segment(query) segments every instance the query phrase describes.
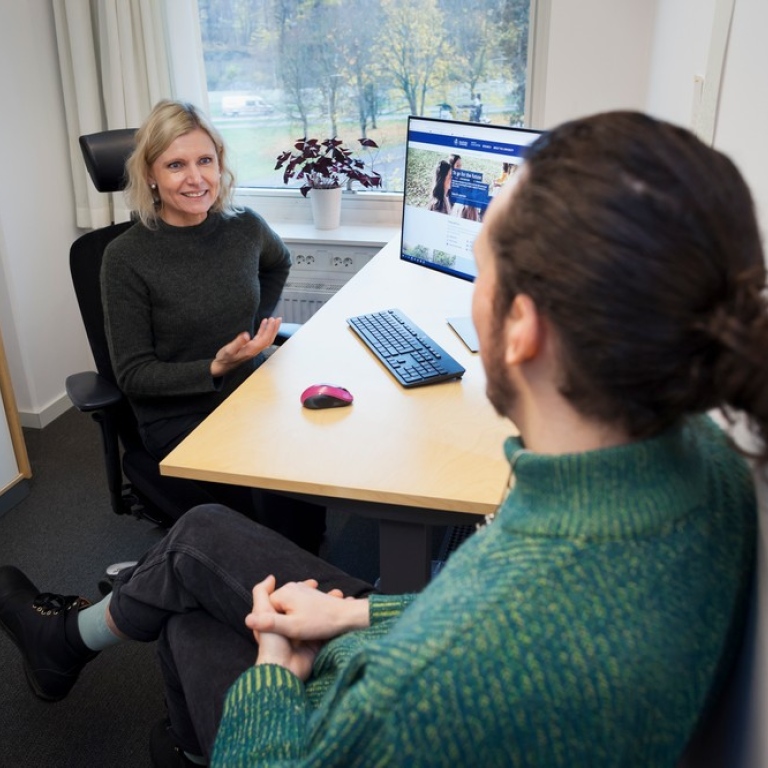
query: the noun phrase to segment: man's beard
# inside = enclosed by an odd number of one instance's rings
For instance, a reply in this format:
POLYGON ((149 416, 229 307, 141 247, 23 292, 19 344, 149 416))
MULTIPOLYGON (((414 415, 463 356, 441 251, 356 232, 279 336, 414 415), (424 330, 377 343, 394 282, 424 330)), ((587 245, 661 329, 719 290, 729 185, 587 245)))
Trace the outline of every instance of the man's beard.
POLYGON ((492 336, 490 347, 484 367, 486 372, 486 395, 498 414, 504 417, 511 418, 512 411, 517 401, 518 392, 510 379, 504 359, 505 352, 500 329, 496 329, 492 336))

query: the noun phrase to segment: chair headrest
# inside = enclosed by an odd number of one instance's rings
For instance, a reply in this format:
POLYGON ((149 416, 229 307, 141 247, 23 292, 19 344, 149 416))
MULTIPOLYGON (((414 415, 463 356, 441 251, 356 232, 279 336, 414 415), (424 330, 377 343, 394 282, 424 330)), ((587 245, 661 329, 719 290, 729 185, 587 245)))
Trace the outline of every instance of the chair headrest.
POLYGON ((135 147, 135 137, 136 129, 116 129, 80 136, 79 141, 86 167, 96 189, 100 192, 115 192, 123 189, 127 182, 125 171, 125 162, 135 147))

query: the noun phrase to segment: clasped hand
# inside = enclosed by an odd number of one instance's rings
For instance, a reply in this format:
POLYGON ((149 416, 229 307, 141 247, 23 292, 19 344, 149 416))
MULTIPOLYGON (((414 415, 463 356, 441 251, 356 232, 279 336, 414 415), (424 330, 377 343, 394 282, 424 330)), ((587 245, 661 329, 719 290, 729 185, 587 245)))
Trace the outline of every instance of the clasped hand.
POLYGON ((308 679, 316 656, 324 642, 345 632, 368 625, 368 600, 343 599, 343 595, 338 589, 325 593, 317 590, 318 584, 315 580, 288 583, 276 590, 274 576, 269 576, 253 588, 253 609, 244 622, 253 632, 259 648, 257 664, 272 663, 285 667, 302 680, 308 679))
POLYGON ((224 375, 244 362, 253 358, 268 347, 273 344, 281 325, 282 318, 265 318, 260 324, 256 334, 252 338, 248 332, 243 332, 219 350, 211 364, 210 369, 212 376, 216 377, 224 375))

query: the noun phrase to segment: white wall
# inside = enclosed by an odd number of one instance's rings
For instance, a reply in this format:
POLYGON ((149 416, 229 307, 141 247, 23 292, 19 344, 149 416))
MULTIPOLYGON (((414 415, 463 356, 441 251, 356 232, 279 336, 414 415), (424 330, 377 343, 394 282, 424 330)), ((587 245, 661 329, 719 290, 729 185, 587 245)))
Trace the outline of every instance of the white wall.
MULTIPOLYGON (((736 0, 720 91, 720 104, 713 145, 729 155, 739 167, 753 191, 763 230, 768 227, 768 149, 764 136, 768 135, 768 49, 763 38, 768 27, 768 5, 762 0, 736 0)), ((660 0, 654 41, 648 103, 648 111, 655 115, 690 127, 693 108, 693 77, 705 75, 716 0, 660 0)))
MULTIPOLYGON (((706 75, 716 0, 539 0, 548 29, 544 77, 533 106, 538 122, 531 127, 552 127, 562 121, 609 109, 638 109, 691 128, 694 103, 694 77, 706 75)), ((721 87, 721 98, 714 144, 734 159, 753 190, 764 231, 768 226, 768 162, 768 70, 768 46, 763 42, 768 24, 768 4, 763 0, 735 0, 735 8, 721 87)))
POLYGON ((51 3, 37 2, 3 3, 0 9, 0 102, 3 106, 3 117, 0 121, 0 145, 3 151, 3 182, 0 186, 0 319, 16 401, 25 426, 39 426, 57 415, 63 402, 63 381, 69 373, 91 366, 90 356, 71 285, 68 268, 68 247, 79 232, 75 230, 66 134, 51 3))
POLYGON ((645 109, 656 6, 655 0, 540 0, 543 22, 549 27, 543 93, 536 94, 534 108, 537 115, 533 128, 550 128, 566 120, 610 109, 645 109))
POLYGON ((659 0, 652 49, 647 109, 653 115, 683 125, 690 126, 693 109, 695 76, 702 76, 706 73, 708 52, 715 5, 715 0, 659 0))
POLYGON ((765 41, 768 28, 768 4, 763 0, 736 0, 731 36, 722 83, 720 112, 715 135, 715 146, 729 154, 745 175, 752 189, 761 217, 764 232, 768 231, 768 114, 768 46, 765 41))

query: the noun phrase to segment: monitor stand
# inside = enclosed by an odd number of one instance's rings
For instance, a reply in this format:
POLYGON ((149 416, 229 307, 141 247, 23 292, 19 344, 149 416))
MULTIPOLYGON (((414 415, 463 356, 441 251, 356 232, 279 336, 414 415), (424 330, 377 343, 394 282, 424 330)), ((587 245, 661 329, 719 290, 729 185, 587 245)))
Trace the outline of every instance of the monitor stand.
POLYGON ((455 317, 447 318, 448 323, 454 331, 469 349, 471 352, 479 352, 479 344, 477 335, 472 321, 470 317, 465 316, 463 317, 455 317))

